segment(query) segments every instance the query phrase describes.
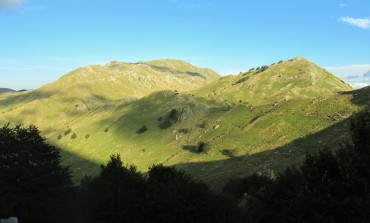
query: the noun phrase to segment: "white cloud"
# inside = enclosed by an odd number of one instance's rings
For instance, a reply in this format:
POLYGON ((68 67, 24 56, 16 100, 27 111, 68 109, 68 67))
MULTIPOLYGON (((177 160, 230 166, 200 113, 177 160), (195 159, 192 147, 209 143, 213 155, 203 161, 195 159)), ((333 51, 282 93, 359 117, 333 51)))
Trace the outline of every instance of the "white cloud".
POLYGON ((13 9, 18 7, 26 3, 27 0, 0 0, 0 10, 4 10, 13 9))
POLYGON ((359 76, 369 71, 370 69, 370 64, 359 64, 355 65, 337 66, 326 66, 325 69, 326 69, 332 73, 342 77, 342 78, 346 78, 349 76, 359 76))
POLYGON ((357 88, 362 88, 370 85, 370 83, 362 82, 355 82, 351 83, 352 82, 348 83, 354 88, 359 89, 357 88))
POLYGON ((370 78, 370 70, 364 74, 363 73, 363 77, 368 78, 370 78))
POLYGON ((370 27, 370 19, 368 18, 361 18, 345 17, 341 17, 339 20, 343 22, 348 23, 348 24, 356 26, 360 28, 366 29, 370 27))
POLYGON ((343 3, 339 4, 339 7, 343 7, 342 8, 347 6, 347 4, 343 3))
POLYGON ((336 75, 345 81, 349 83, 352 87, 357 88, 365 87, 370 85, 370 79, 363 75, 369 71, 370 71, 370 64, 360 64, 356 65, 338 66, 331 66, 323 67, 327 70, 332 73, 336 75))

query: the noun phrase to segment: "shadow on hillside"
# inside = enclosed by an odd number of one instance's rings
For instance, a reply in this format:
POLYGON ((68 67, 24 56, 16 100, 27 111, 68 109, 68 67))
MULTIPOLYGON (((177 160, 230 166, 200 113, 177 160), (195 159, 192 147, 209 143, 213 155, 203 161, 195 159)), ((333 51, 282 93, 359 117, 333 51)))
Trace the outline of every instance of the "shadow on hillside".
POLYGON ((7 106, 11 104, 23 104, 31 102, 35 100, 40 100, 48 98, 52 96, 53 95, 60 93, 59 91, 47 91, 36 90, 32 91, 26 91, 28 92, 12 95, 3 99, 0 99, 0 105, 5 106, 7 106))
MULTIPOLYGON (((212 161, 208 162, 184 163, 174 165, 175 167, 193 175, 195 179, 204 181, 216 190, 220 190, 225 183, 230 179, 244 177, 257 172, 265 174, 270 174, 283 171, 288 166, 300 164, 304 160, 307 153, 312 153, 325 148, 336 150, 338 148, 351 138, 349 131, 351 116, 327 128, 313 134, 297 139, 286 145, 271 150, 259 152, 251 155, 245 155, 237 157, 233 157, 225 155, 225 160, 212 161)), ((351 102, 358 106, 362 106, 366 109, 370 109, 370 88, 346 92, 342 92, 339 94, 349 94, 353 95, 351 102)))
MULTIPOLYGON (((184 163, 173 165, 177 168, 185 171, 190 174, 196 179, 204 181, 210 185, 213 189, 218 190, 230 179, 235 178, 244 177, 256 172, 267 173, 282 171, 288 166, 293 165, 297 165, 303 161, 307 153, 311 153, 324 148, 335 149, 349 139, 349 129, 351 116, 331 126, 316 133, 297 139, 286 145, 267 151, 263 151, 253 154, 234 157, 224 151, 220 151, 225 156, 225 160, 212 161, 208 162, 184 163)), ((86 175, 94 175, 98 173, 101 164, 86 159, 74 154, 61 150, 64 165, 71 165, 71 170, 73 171, 74 181, 78 183, 81 178, 86 175)), ((370 109, 370 88, 349 92, 343 92, 340 94, 349 94, 353 95, 352 103, 370 109)), ((203 157, 203 154, 198 155, 203 157)))
POLYGON ((191 76, 198 77, 205 79, 208 79, 205 76, 197 72, 186 72, 173 69, 171 69, 167 67, 158 66, 147 64, 149 66, 154 69, 158 71, 165 72, 173 74, 182 74, 184 73, 191 76))
POLYGON ((69 166, 73 180, 75 184, 79 184, 81 179, 85 176, 93 176, 99 173, 100 167, 103 163, 97 163, 93 161, 89 160, 75 154, 74 154, 62 149, 59 149, 61 154, 62 164, 65 166, 69 166))

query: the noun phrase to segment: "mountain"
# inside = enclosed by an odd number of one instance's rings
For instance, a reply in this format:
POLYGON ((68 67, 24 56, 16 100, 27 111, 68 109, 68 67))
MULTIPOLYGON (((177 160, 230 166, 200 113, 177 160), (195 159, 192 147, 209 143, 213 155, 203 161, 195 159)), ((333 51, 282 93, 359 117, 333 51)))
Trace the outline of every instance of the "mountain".
POLYGON ((15 90, 7 88, 0 88, 0 95, 2 93, 15 92, 17 92, 15 90))
POLYGON ((229 76, 222 78, 218 81, 213 82, 205 87, 194 92, 197 94, 232 102, 243 101, 255 105, 265 104, 288 100, 294 98, 313 98, 321 96, 328 93, 352 90, 352 87, 317 65, 302 57, 298 57, 285 61, 281 61, 268 66, 264 66, 254 69, 248 71, 235 76, 229 76))
POLYGON ((51 129, 62 124, 64 125, 80 116, 101 106, 108 106, 133 101, 148 95, 154 92, 171 89, 181 91, 192 89, 196 89, 207 83, 214 81, 220 77, 217 73, 209 69, 198 68, 188 63, 178 60, 159 60, 155 61, 133 63, 111 62, 103 66, 99 65, 93 65, 79 68, 68 73, 55 82, 46 85, 38 89, 21 93, 1 100, 2 110, 12 110, 16 108, 20 113, 14 112, 13 122, 29 123, 33 123, 41 127, 51 129))
POLYGON ((302 57, 297 57, 292 59, 265 66, 235 75, 221 77, 212 70, 198 68, 186 62, 177 60, 162 60, 134 63, 111 62, 104 66, 94 65, 77 69, 65 75, 55 82, 44 86, 36 90, 0 98, 0 122, 35 124, 41 128, 43 134, 49 142, 62 148, 64 164, 70 165, 77 179, 86 174, 93 174, 97 172, 100 163, 105 163, 111 154, 120 153, 125 162, 137 165, 138 169, 145 172, 151 165, 160 163, 177 167, 191 174, 197 179, 206 182, 216 189, 223 185, 228 179, 247 175, 256 172, 269 173, 302 161, 306 153, 323 146, 334 147, 348 137, 348 120, 355 112, 369 107, 370 99, 366 89, 354 90, 347 84, 313 63, 302 57))

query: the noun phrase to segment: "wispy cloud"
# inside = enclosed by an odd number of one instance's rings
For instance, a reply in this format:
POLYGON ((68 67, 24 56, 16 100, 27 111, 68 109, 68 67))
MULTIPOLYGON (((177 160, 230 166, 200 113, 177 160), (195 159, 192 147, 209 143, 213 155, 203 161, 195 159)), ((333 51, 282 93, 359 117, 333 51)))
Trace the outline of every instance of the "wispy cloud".
POLYGON ((358 64, 354 65, 338 66, 327 66, 324 68, 331 72, 342 77, 344 77, 346 78, 350 76, 359 76, 365 73, 370 70, 370 64, 358 64))
POLYGON ((352 87, 357 88, 365 87, 370 85, 370 64, 359 64, 357 65, 337 66, 328 66, 324 68, 328 70, 328 71, 338 76, 342 79, 349 83, 352 87))
POLYGON ((366 29, 370 27, 370 19, 368 18, 361 18, 345 17, 341 17, 339 20, 343 22, 347 23, 351 25, 356 26, 363 29, 366 29))
POLYGON ((27 64, 20 60, 8 59, 4 59, 6 60, 0 60, 0 71, 8 71, 6 70, 13 71, 20 71, 39 70, 63 70, 63 68, 59 67, 52 67, 43 65, 35 64, 27 64))
POLYGON ((347 79, 355 79, 360 77, 357 75, 353 75, 355 76, 348 76, 347 79))
POLYGON ((370 77, 370 68, 369 71, 367 73, 363 74, 363 77, 370 77))
POLYGON ((348 5, 344 3, 340 3, 339 6, 340 7, 342 8, 347 6, 348 5))
POLYGON ((358 88, 362 88, 370 85, 369 83, 363 82, 352 82, 354 83, 349 83, 352 87, 358 89, 358 88))
POLYGON ((9 10, 17 8, 25 4, 27 0, 0 0, 0 10, 9 10))

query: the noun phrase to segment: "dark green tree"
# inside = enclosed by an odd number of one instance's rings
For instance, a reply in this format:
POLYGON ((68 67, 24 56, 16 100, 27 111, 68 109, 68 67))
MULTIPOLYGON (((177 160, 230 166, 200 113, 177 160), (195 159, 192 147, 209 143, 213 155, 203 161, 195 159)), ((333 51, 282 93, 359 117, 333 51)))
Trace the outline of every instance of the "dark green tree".
POLYGON ((236 206, 231 199, 216 195, 204 184, 193 181, 191 177, 180 171, 178 171, 172 167, 166 167, 162 165, 158 165, 152 167, 149 171, 147 181, 149 195, 146 201, 146 213, 151 222, 236 222, 237 210, 236 206))
POLYGON ((143 214, 143 201, 145 197, 144 191, 145 183, 142 175, 138 172, 134 166, 124 166, 119 155, 112 155, 110 159, 106 165, 102 165, 100 174, 93 178, 85 178, 81 186, 82 199, 81 206, 85 208, 85 222, 108 222, 112 223, 121 222, 142 222, 143 214))
POLYGON ((370 112, 364 111, 354 117, 351 124, 351 139, 340 149, 335 152, 328 149, 321 149, 317 154, 307 154, 306 160, 300 168, 289 167, 284 173, 279 174, 275 180, 263 182, 264 180, 254 175, 248 178, 231 182, 225 187, 224 191, 232 194, 235 198, 239 199, 240 206, 244 208, 246 214, 244 219, 248 222, 350 222, 370 222, 370 170, 370 112))
POLYGON ((59 150, 53 146, 46 144, 44 138, 40 136, 39 130, 34 126, 24 127, 20 125, 12 128, 8 124, 0 128, 0 218, 11 216, 17 216, 20 222, 65 222, 64 218, 69 199, 73 191, 73 186, 68 167, 61 166, 59 150))

